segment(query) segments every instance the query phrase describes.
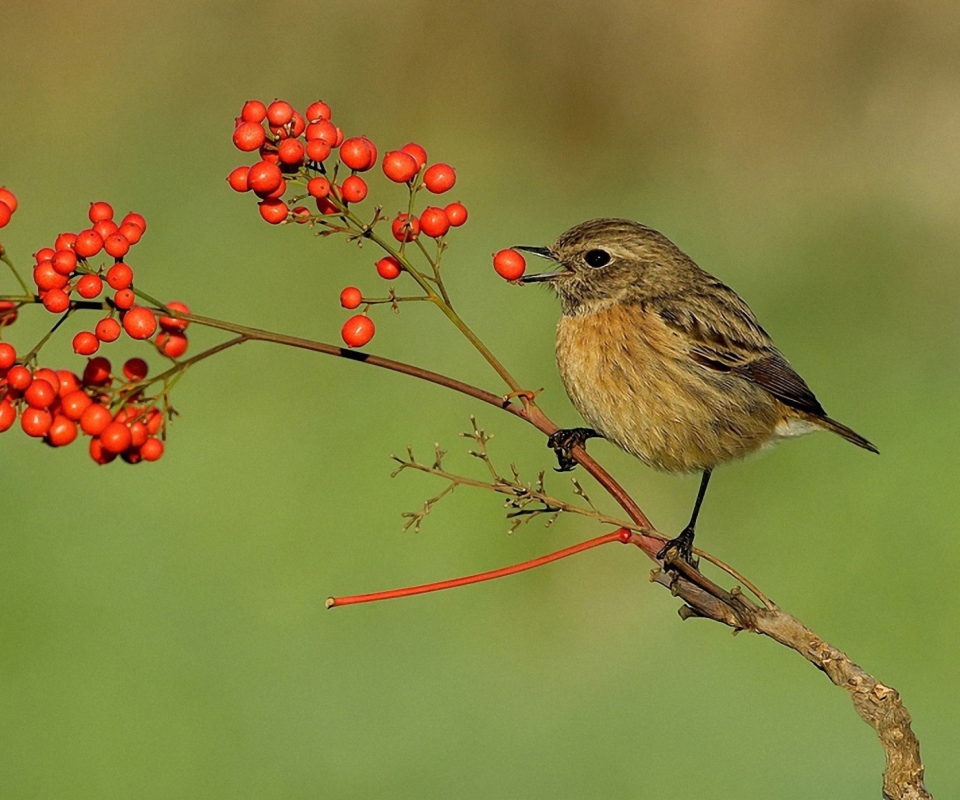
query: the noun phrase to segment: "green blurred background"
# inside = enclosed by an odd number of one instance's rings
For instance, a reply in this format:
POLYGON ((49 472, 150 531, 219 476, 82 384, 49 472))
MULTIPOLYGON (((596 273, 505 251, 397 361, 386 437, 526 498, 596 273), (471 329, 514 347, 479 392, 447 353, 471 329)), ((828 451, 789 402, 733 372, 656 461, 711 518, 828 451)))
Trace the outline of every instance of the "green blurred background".
MULTIPOLYGON (((342 285, 380 290, 369 252, 261 222, 250 198, 233 194, 222 179, 242 159, 229 140, 244 99, 326 100, 348 133, 369 135, 385 150, 415 139, 460 171, 454 195, 470 207, 471 222, 452 236, 448 281, 464 315, 561 424, 578 424, 553 366, 554 297, 504 284, 490 270, 489 253, 505 245, 546 243, 572 224, 601 214, 634 217, 659 229, 744 296, 831 413, 880 445, 879 459, 828 436, 810 437, 719 473, 701 521, 702 544, 741 569, 787 609, 903 694, 921 739, 931 791, 944 798, 960 791, 958 452, 960 191, 960 8, 947 2, 483 3, 7 2, 0 9, 0 181, 18 193, 22 207, 2 241, 21 266, 60 230, 78 228, 92 199, 143 212, 150 229, 130 260, 144 289, 209 315, 335 342, 345 314, 336 301, 342 285)), ((414 473, 390 481, 389 453, 447 445, 451 466, 474 470, 459 434, 476 413, 502 466, 516 460, 529 476, 553 464, 540 436, 511 418, 424 383, 307 353, 252 343, 198 366, 174 393, 179 412, 164 459, 155 465, 94 467, 80 445, 55 453, 14 430, 0 438, 0 797, 7 798, 811 798, 878 798, 882 750, 843 694, 790 650, 701 621, 679 622, 676 600, 647 582, 648 561, 615 546, 511 579, 442 594, 326 613, 323 599, 492 569, 596 535, 603 530, 580 519, 525 526, 509 537, 498 499, 463 489, 437 507, 420 534, 400 533, 400 517, 442 486, 414 473)), ((495 376, 436 313, 418 306, 378 318, 374 350, 497 388, 495 376)), ((590 446, 666 532, 683 526, 697 480, 660 476, 601 441, 590 446)), ((49 317, 29 310, 6 337, 25 348, 49 317)), ((47 353, 59 367, 79 364, 64 336, 47 353)), ((379 175, 372 190, 392 208, 402 194, 379 175)), ((193 349, 218 339, 198 331, 193 349)))

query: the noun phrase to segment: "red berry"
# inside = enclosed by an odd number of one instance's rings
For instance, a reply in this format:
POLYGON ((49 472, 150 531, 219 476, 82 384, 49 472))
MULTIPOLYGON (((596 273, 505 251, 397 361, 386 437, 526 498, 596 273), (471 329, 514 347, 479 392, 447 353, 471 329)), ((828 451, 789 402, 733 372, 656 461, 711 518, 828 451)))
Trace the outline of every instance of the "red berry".
POLYGON ((436 194, 446 192, 454 186, 456 179, 455 171, 452 167, 446 164, 440 163, 432 166, 427 169, 424 175, 424 185, 431 192, 436 194))
POLYGON ((97 436, 112 422, 112 416, 108 408, 99 403, 91 403, 82 413, 79 421, 81 429, 88 435, 97 436))
POLYGON ((21 418, 21 426, 25 433, 31 437, 40 438, 46 435, 54 419, 48 410, 30 407, 23 411, 21 418))
POLYGON ((374 323, 365 315, 355 315, 346 321, 343 326, 341 333, 344 342, 350 347, 361 347, 366 344, 373 338, 375 331, 374 323))
POLYGON ((438 238, 446 234, 450 227, 450 223, 443 209, 435 207, 427 207, 420 216, 420 221, 421 231, 432 238, 438 238))
POLYGON ((45 292, 54 289, 62 289, 67 285, 68 281, 67 277, 57 272, 54 267, 52 261, 46 259, 35 267, 33 273, 33 280, 41 291, 45 292))
POLYGON ((266 115, 269 123, 274 126, 281 126, 285 125, 293 119, 294 111, 290 104, 281 100, 276 100, 267 107, 266 115))
POLYGON ((131 435, 131 447, 136 448, 140 448, 147 440, 149 433, 146 425, 141 420, 137 420, 130 423, 129 427, 131 435))
POLYGON ((101 432, 99 436, 102 448, 108 453, 119 454, 130 447, 132 439, 130 430, 124 423, 115 421, 108 424, 101 432))
POLYGON ((274 145, 268 142, 261 147, 259 151, 260 159, 268 163, 277 164, 279 163, 279 155, 274 145))
POLYGON ((260 123, 244 121, 236 127, 232 137, 234 145, 240 150, 244 152, 250 152, 258 149, 262 146, 266 139, 265 131, 260 123))
POLYGON ((100 220, 92 225, 92 230, 99 234, 102 239, 105 240, 110 236, 114 234, 118 231, 118 225, 112 220, 100 220))
POLYGON ((0 329, 4 326, 13 324, 18 318, 17 304, 12 301, 0 300, 0 329))
POLYGON ((12 216, 12 211, 4 202, 0 201, 0 228, 2 228, 8 224, 12 216))
POLYGON ((296 206, 290 210, 291 217, 298 224, 305 224, 311 221, 311 212, 307 207, 301 206, 296 206))
POLYGON ((159 350, 168 357, 173 358, 178 358, 185 354, 188 348, 188 340, 186 336, 180 333, 174 333, 162 332, 157 336, 156 343, 159 350))
POLYGON ((261 123, 266 116, 267 112, 266 106, 261 102, 257 100, 251 100, 244 103, 241 113, 241 117, 244 121, 248 122, 261 123))
POLYGON ((136 299, 134 292, 130 289, 123 289, 116 292, 114 296, 114 305, 121 310, 126 310, 132 308, 135 303, 136 299))
POLYGON ((56 373, 59 383, 59 395, 62 397, 80 388, 80 378, 74 373, 68 370, 57 370, 56 373))
POLYGON ((308 121, 314 123, 320 120, 329 120, 331 116, 331 110, 328 104, 321 101, 316 101, 307 107, 305 115, 308 121))
POLYGON ((39 368, 34 374, 34 380, 43 380, 48 383, 58 392, 60 383, 58 374, 53 370, 49 368, 39 368))
POLYGON ((294 111, 292 121, 289 126, 290 130, 290 136, 296 138, 302 135, 306 127, 306 122, 303 117, 296 111, 294 111))
POLYGON ((393 237, 400 242, 407 242, 415 240, 419 236, 420 230, 419 219, 415 216, 409 216, 405 213, 400 213, 394 220, 391 225, 393 237))
POLYGON ((42 294, 42 302, 45 308, 52 313, 64 313, 70 306, 70 302, 69 297, 66 292, 61 289, 52 289, 42 294))
POLYGON ((99 465, 105 465, 115 460, 116 454, 106 452, 103 448, 99 438, 94 438, 90 440, 89 453, 92 459, 99 465))
POLYGON ((156 438, 148 438, 140 448, 140 454, 145 461, 155 461, 162 457, 164 450, 164 445, 162 441, 156 438))
POLYGON ((249 170, 249 166, 238 166, 228 175, 227 180, 232 189, 238 192, 246 192, 250 190, 247 179, 249 170))
MULTIPOLYGON (((362 136, 361 139, 367 147, 370 154, 370 161, 369 163, 370 167, 374 166, 378 159, 378 150, 373 142, 365 136, 362 136)), ((338 136, 340 135, 338 127, 338 136)))
POLYGON ((147 226, 145 218, 141 215, 134 212, 130 212, 121 220, 121 225, 131 223, 137 225, 145 233, 147 226))
POLYGON ((278 154, 280 162, 291 166, 297 166, 303 163, 304 159, 304 145, 297 139, 286 139, 279 144, 278 149, 278 154))
POLYGON ((34 254, 35 262, 40 263, 46 260, 52 260, 55 254, 55 250, 48 248, 43 248, 34 254))
POLYGON ((74 244, 78 235, 71 233, 60 233, 56 239, 54 248, 56 251, 65 250, 72 250, 74 244))
POLYGON ((148 431, 151 435, 158 433, 163 426, 163 415, 161 411, 155 407, 147 411, 146 420, 148 431))
POLYGON ((398 277, 401 273, 401 266, 399 261, 393 256, 388 256, 380 259, 376 263, 376 268, 379 275, 383 278, 388 280, 392 280, 398 277))
POLYGON ((0 342, 0 372, 7 370, 16 362, 16 351, 14 347, 8 343, 0 342))
POLYGON ((331 148, 335 146, 338 138, 337 129, 329 120, 325 119, 311 122, 306 128, 305 135, 308 142, 313 141, 320 141, 330 146, 331 148))
POLYGON ((91 223, 96 223, 103 220, 112 220, 114 213, 113 209, 108 203, 101 201, 91 203, 88 215, 91 223))
POLYGON ((264 161, 260 161, 249 168, 247 179, 248 185, 254 192, 261 196, 266 196, 281 186, 283 181, 282 173, 277 165, 264 161))
POLYGON ((147 376, 148 372, 148 364, 144 359, 137 357, 127 359, 122 368, 123 374, 130 382, 136 382, 141 380, 147 376))
POLYGON ((462 225, 466 222, 468 215, 466 207, 461 202, 455 202, 446 206, 444 210, 452 227, 458 227, 462 225))
POLYGON ((23 391, 28 388, 34 378, 28 368, 18 365, 10 368, 6 377, 7 383, 10 388, 19 391, 23 391))
POLYGON ((53 418, 52 423, 46 435, 46 439, 47 443, 54 447, 60 447, 68 445, 74 441, 77 437, 78 433, 77 425, 65 416, 57 413, 53 418))
POLYGON ((410 155, 416 160, 418 170, 426 164, 427 160, 427 154, 424 148, 420 145, 414 142, 410 142, 402 147, 401 151, 410 155))
POLYGON ((16 409, 7 399, 0 400, 0 433, 7 431, 16 422, 16 409))
POLYGON ((101 235, 91 228, 78 234, 77 238, 74 245, 74 251, 78 258, 88 258, 97 254, 101 249, 103 245, 103 240, 101 235))
POLYGON ((349 176, 343 182, 341 189, 342 196, 345 201, 351 203, 359 203, 367 196, 368 188, 366 183, 360 176, 349 176))
POLYGON ((340 294, 340 303, 343 308, 351 310, 356 308, 362 303, 362 295, 359 289, 351 286, 343 289, 340 294))
POLYGON ((328 179, 323 177, 314 177, 308 182, 307 187, 308 193, 312 196, 319 199, 327 196, 330 191, 330 183, 328 179))
POLYGON ((307 142, 305 150, 307 158, 316 162, 321 162, 327 159, 331 152, 331 146, 326 142, 318 140, 312 140, 307 142))
POLYGON ((286 190, 286 181, 284 178, 275 190, 267 194, 260 196, 265 200, 276 200, 282 198, 286 190))
POLYGON ((265 199, 258 204, 261 217, 270 224, 278 224, 286 220, 289 212, 287 204, 278 199, 265 199))
POLYGON ((407 152, 399 151, 389 151, 383 158, 382 166, 384 174, 390 179, 398 183, 404 183, 410 181, 418 172, 419 166, 415 157, 407 152))
POLYGON ((89 356, 95 353, 99 348, 100 344, 100 340, 97 335, 88 331, 81 331, 74 336, 72 344, 74 350, 78 355, 89 356))
POLYGON ((5 187, 0 186, 0 202, 4 203, 9 209, 11 213, 16 212, 18 205, 18 201, 15 195, 5 187))
POLYGON ((75 268, 77 263, 77 257, 72 249, 58 249, 55 254, 52 260, 52 265, 55 271, 62 275, 67 276, 71 274, 75 268))
POLYGON ((316 200, 317 207, 321 214, 325 215, 340 214, 340 210, 334 202, 328 197, 321 197, 316 200))
POLYGON ((33 408, 37 408, 48 409, 53 404, 57 397, 57 391, 47 380, 35 378, 24 393, 24 398, 29 406, 33 408))
POLYGON ((61 406, 61 412, 69 419, 75 421, 79 421, 86 409, 92 405, 93 401, 86 393, 81 390, 76 390, 62 395, 61 406))
POLYGON ((131 286, 133 279, 133 271, 129 266, 122 262, 116 264, 109 269, 106 274, 106 280, 108 285, 115 290, 127 289, 131 286))
POLYGON ((127 239, 131 246, 137 244, 143 235, 143 228, 131 222, 125 222, 119 226, 117 233, 121 234, 127 239))
POLYGON ((105 236, 103 248, 109 255, 115 258, 122 258, 127 254, 130 248, 130 243, 121 233, 115 233, 106 237, 105 236))
POLYGON ((504 249, 494 254, 493 259, 494 270, 503 278, 511 281, 519 279, 524 273, 526 265, 524 257, 518 252, 512 249, 504 249))
MULTIPOLYGON (((167 332, 173 332, 182 333, 189 326, 189 321, 169 316, 160 316, 159 323, 161 329, 167 332)), ((171 301, 165 305, 171 311, 186 314, 191 314, 190 309, 186 304, 179 301, 171 301)))
POLYGON ((84 385, 93 386, 103 386, 109 384, 111 380, 111 365, 109 360, 103 357, 95 357, 88 362, 83 372, 82 381, 84 385))
POLYGON ((365 137, 356 137, 344 140, 340 149, 340 160, 349 168, 356 171, 365 171, 371 168, 376 162, 376 150, 372 143, 365 137))
MULTIPOLYGON (((96 338, 102 342, 110 343, 116 341, 120 336, 122 331, 120 323, 114 319, 109 317, 100 320, 95 327, 95 331, 96 338)), ((89 355, 89 353, 81 353, 81 355, 89 355)))
POLYGON ((157 322, 156 318, 151 311, 145 308, 135 306, 127 311, 123 317, 123 325, 124 329, 131 338, 140 340, 149 338, 154 334, 157 328, 157 322))

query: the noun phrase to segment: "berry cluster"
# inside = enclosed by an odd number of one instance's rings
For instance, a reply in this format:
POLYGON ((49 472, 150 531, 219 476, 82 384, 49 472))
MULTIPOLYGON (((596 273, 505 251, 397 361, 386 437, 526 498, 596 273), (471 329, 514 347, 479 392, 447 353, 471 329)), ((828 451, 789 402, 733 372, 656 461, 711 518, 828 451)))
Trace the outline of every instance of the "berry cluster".
MULTIPOLYGON (((363 201, 369 193, 368 181, 360 175, 372 169, 380 159, 383 174, 391 181, 408 186, 407 211, 399 211, 390 222, 391 235, 402 247, 423 235, 436 240, 440 249, 450 228, 462 226, 467 220, 467 208, 458 202, 424 208, 420 214, 413 213, 415 198, 420 188, 438 196, 452 189, 456 182, 455 169, 446 163, 429 164, 425 148, 413 142, 379 156, 377 146, 366 136, 345 138, 343 130, 331 122, 331 108, 320 100, 308 106, 302 115, 285 100, 276 100, 268 105, 254 99, 244 104, 234 130, 233 142, 240 151, 258 153, 260 160, 251 166, 238 166, 226 179, 237 192, 252 192, 258 196, 260 215, 269 223, 278 224, 290 221, 331 227, 333 219, 348 224, 357 222, 350 207, 363 201), (311 197, 318 209, 316 215, 303 205, 293 205, 311 197), (284 200, 291 186, 298 186, 303 191, 284 200)), ((345 343, 352 348, 365 345, 374 335, 374 326, 365 311, 347 320, 341 332, 345 343)), ((378 275, 390 281, 399 276, 404 267, 394 255, 377 262, 378 275)), ((340 297, 345 308, 354 309, 364 302, 358 290, 351 288, 346 301, 340 297)), ((378 210, 367 231, 382 219, 378 210)), ((337 232, 348 232, 352 229, 340 227, 337 232)))
MULTIPOLYGON (((74 442, 81 433, 90 436, 89 452, 94 461, 105 465, 119 456, 128 463, 158 460, 164 452, 165 421, 171 412, 165 391, 155 397, 145 397, 146 388, 158 378, 148 379, 148 365, 142 358, 132 358, 123 363, 122 378, 113 376, 110 362, 101 356, 89 359, 81 377, 70 371, 37 366, 37 354, 49 334, 29 353, 19 357, 14 345, 0 340, 0 434, 10 429, 19 418, 22 431, 57 448, 74 442)), ((175 360, 187 352, 186 321, 137 304, 133 286, 134 274, 124 259, 146 232, 146 220, 132 211, 117 224, 110 204, 95 201, 89 208, 90 226, 77 233, 59 233, 53 245, 37 251, 32 276, 37 289, 36 300, 52 313, 64 315, 49 333, 53 333, 68 315, 78 310, 103 310, 108 313, 89 331, 82 331, 73 338, 73 348, 79 355, 92 356, 102 344, 117 341, 123 333, 136 340, 153 338, 157 351, 175 360), (93 263, 101 253, 108 257, 104 263, 93 263), (107 289, 113 293, 101 298, 107 289)), ((16 320, 19 308, 29 300, 0 300, 0 332, 16 320)), ((16 209, 16 199, 5 189, 0 189, 0 218, 5 224, 3 208, 16 209)), ((163 308, 166 312, 189 314, 187 305, 174 302, 163 308)), ((166 381, 170 372, 158 377, 166 381)))
MULTIPOLYGON (((90 227, 77 233, 60 233, 51 247, 43 248, 35 254, 33 277, 41 302, 48 311, 59 314, 70 310, 72 293, 85 300, 96 300, 107 288, 113 292, 108 302, 110 313, 98 322, 92 331, 81 331, 73 338, 73 348, 79 355, 90 356, 97 352, 101 344, 117 341, 123 332, 135 340, 149 339, 161 329, 154 342, 161 352, 171 358, 178 358, 187 351, 186 322, 172 317, 161 317, 159 321, 151 310, 137 304, 133 287, 134 271, 124 260, 146 231, 146 220, 139 214, 131 212, 124 217, 119 224, 114 221, 114 211, 107 202, 92 202, 89 211, 90 227), (95 266, 91 260, 102 253, 114 260, 95 266)), ((185 304, 173 302, 168 307, 172 310, 189 314, 185 304)))
POLYGON ((123 366, 124 381, 115 381, 109 361, 102 357, 90 358, 81 377, 68 370, 32 369, 17 363, 17 353, 12 345, 0 341, 0 433, 9 430, 19 417, 23 431, 53 447, 63 447, 75 441, 80 432, 90 436, 89 452, 92 460, 104 465, 119 456, 129 464, 156 460, 162 457, 165 416, 155 403, 144 401, 142 387, 149 368, 141 358, 130 358, 123 366))

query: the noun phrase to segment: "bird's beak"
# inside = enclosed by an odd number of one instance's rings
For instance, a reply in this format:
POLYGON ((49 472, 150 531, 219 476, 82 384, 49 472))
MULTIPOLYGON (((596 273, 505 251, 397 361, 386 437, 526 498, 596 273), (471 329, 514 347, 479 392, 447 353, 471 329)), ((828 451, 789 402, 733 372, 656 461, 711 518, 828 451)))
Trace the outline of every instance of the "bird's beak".
MULTIPOLYGON (((566 275, 573 274, 568 270, 560 270, 560 271, 527 275, 520 278, 519 283, 523 284, 530 283, 551 281, 566 275)), ((537 246, 515 246, 513 249, 533 254, 540 257, 557 263, 556 257, 549 247, 537 246)))

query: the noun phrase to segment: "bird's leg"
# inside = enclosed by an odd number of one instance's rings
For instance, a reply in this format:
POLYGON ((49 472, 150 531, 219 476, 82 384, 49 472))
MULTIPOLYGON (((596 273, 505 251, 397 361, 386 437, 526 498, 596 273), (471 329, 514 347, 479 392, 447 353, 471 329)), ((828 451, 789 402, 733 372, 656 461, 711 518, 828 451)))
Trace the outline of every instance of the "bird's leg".
POLYGON ((549 448, 553 449, 557 457, 558 465, 556 471, 563 472, 572 470, 576 465, 576 460, 572 457, 571 452, 574 447, 583 446, 588 438, 602 438, 601 434, 592 429, 579 427, 581 428, 563 429, 559 430, 549 436, 547 444, 549 448))
POLYGON ((672 548, 676 548, 679 557, 691 565, 696 566, 692 548, 695 534, 695 528, 697 520, 712 472, 709 468, 703 472, 700 486, 690 521, 684 529, 677 537, 666 542, 657 555, 660 560, 664 559, 672 548))

